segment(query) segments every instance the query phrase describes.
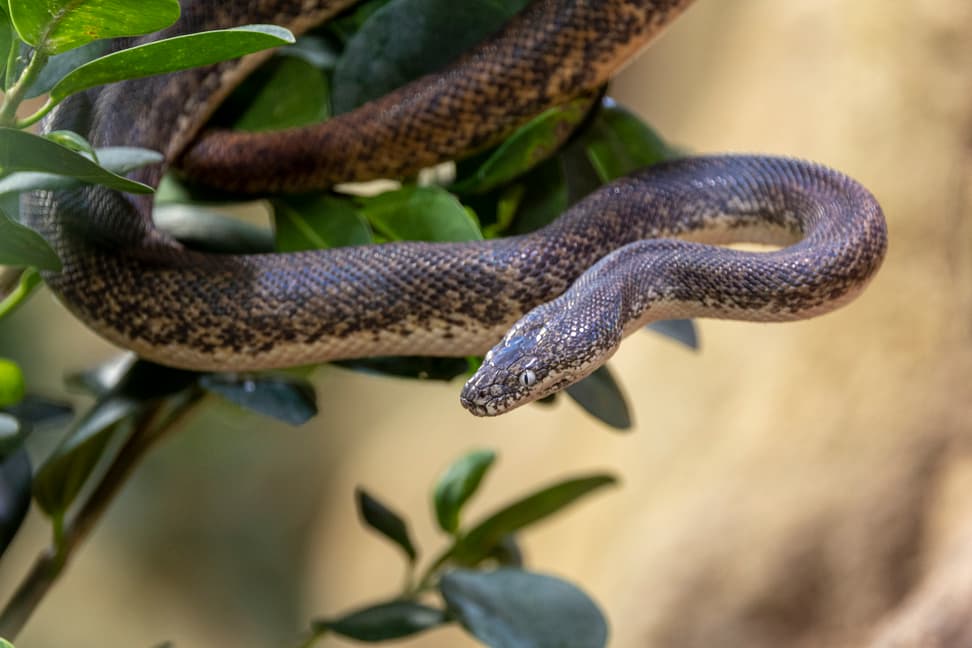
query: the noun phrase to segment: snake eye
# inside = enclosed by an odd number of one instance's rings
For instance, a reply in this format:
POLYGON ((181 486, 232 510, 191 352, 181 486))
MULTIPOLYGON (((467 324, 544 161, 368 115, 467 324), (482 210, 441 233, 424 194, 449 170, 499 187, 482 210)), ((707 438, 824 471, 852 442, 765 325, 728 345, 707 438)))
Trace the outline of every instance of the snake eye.
POLYGON ((525 387, 532 387, 536 382, 536 375, 534 371, 528 369, 519 374, 519 383, 525 387))

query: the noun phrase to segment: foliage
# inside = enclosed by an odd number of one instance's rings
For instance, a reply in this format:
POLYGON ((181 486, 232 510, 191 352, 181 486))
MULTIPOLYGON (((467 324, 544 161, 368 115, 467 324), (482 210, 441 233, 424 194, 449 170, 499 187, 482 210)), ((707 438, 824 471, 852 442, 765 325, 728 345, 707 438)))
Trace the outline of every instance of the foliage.
MULTIPOLYGON (((192 68, 287 44, 216 111, 215 123, 240 130, 259 131, 304 125, 350 109, 437 67, 496 29, 525 5, 525 0, 495 0, 472 11, 447 0, 368 0, 297 41, 280 27, 259 25, 180 36, 120 49, 103 40, 150 33, 167 27, 178 17, 178 0, 0 0, 0 265, 23 268, 15 274, 0 273, 0 318, 10 316, 40 283, 40 271, 57 271, 62 263, 41 235, 19 222, 19 194, 95 183, 131 193, 153 193, 154 189, 125 177, 132 170, 162 161, 157 152, 131 148, 93 148, 79 133, 63 132, 36 135, 26 131, 70 95, 107 83, 192 68), (46 102, 31 115, 17 116, 25 99, 46 95, 46 102)), ((292 251, 403 240, 469 241, 523 233, 542 227, 590 191, 615 178, 673 155, 671 150, 643 121, 598 92, 546 110, 499 144, 451 167, 400 181, 396 187, 373 196, 351 191, 271 197, 272 232, 226 218, 210 209, 215 203, 236 202, 233 196, 216 196, 167 176, 156 198, 156 223, 191 247, 224 252, 292 251)), ((47 587, 59 574, 70 552, 105 506, 140 453, 208 397, 220 397, 252 411, 298 425, 317 414, 315 390, 300 371, 259 374, 202 374, 170 369, 125 356, 109 364, 68 378, 68 384, 89 393, 95 404, 71 422, 58 445, 35 471, 23 445, 35 428, 62 426, 73 414, 65 404, 31 395, 16 364, 0 360, 0 554, 17 532, 32 499, 52 521, 53 549, 22 587, 47 587)), ((329 632, 369 642, 402 637, 453 622, 490 646, 598 646, 606 643, 607 626, 597 606, 575 586, 525 569, 515 535, 615 480, 606 474, 566 479, 525 496, 474 523, 466 524, 461 513, 495 463, 495 453, 481 449, 457 460, 434 485, 435 517, 448 545, 417 575, 420 553, 411 538, 405 518, 362 488, 356 494, 362 522, 398 546, 407 560, 408 584, 399 597, 314 623, 309 643, 329 632)), ((479 358, 372 358, 338 363, 348 368, 410 378, 452 380, 478 366, 479 358)), ((566 392, 587 411, 614 429, 628 429, 632 420, 621 390, 606 366, 566 392)), ((695 349, 697 342, 691 321, 657 324, 658 331, 695 349)), ((13 637, 26 617, 12 602, 0 615, 0 634, 13 637)))

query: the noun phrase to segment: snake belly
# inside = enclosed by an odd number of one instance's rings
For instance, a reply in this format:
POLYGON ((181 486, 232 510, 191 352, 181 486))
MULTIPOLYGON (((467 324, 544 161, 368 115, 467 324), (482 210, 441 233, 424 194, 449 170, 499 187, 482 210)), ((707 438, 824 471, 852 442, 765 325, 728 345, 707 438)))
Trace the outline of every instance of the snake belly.
MULTIPOLYGON (((872 196, 856 182, 823 167, 797 161, 729 156, 678 161, 647 170, 597 191, 545 228, 530 235, 470 243, 441 244, 406 242, 288 254, 220 255, 190 251, 153 227, 150 200, 98 187, 32 194, 24 201, 25 220, 49 240, 64 262, 62 271, 44 276, 54 293, 89 327, 113 342, 161 364, 200 370, 254 370, 380 355, 464 356, 484 353, 503 339, 463 393, 463 403, 475 414, 498 414, 580 378, 613 353, 621 336, 648 319, 675 314, 762 320, 796 319, 831 310, 859 292, 880 264, 886 245, 884 220, 872 196), (538 349, 511 340, 523 321, 555 323, 569 344, 538 349), (711 242, 753 240, 792 245, 772 254, 744 253, 695 242, 643 241, 663 235, 711 242), (574 314, 553 316, 549 308, 579 304, 574 314), (631 256, 657 259, 646 263, 618 262, 631 256), (590 333, 611 326, 617 331, 604 337, 590 333)), ((688 4, 688 0, 538 0, 494 37, 442 71, 322 125, 269 135, 197 134, 208 116, 256 60, 109 86, 73 97, 58 107, 44 128, 76 130, 97 146, 142 146, 163 151, 167 163, 131 175, 155 186, 167 166, 177 162, 194 179, 237 191, 308 190, 341 181, 400 175, 486 147, 540 111, 600 85, 688 4)), ((300 32, 350 4, 347 0, 255 0, 233 3, 195 0, 183 4, 183 19, 163 35, 256 22, 276 22, 300 32)))

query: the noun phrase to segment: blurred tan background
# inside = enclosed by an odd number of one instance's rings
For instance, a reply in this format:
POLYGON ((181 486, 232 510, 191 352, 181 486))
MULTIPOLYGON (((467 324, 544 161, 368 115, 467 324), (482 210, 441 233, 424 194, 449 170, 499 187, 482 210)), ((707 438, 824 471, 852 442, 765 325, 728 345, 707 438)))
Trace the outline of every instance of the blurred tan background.
MULTIPOLYGON (((395 550, 359 526, 353 507, 353 486, 361 484, 407 513, 426 557, 442 547, 430 516, 428 485, 449 461, 474 446, 497 448, 502 457, 472 507, 473 515, 534 486, 573 473, 610 469, 622 478, 622 486, 591 499, 522 538, 532 567, 580 582, 610 615, 613 647, 712 647, 972 646, 972 294, 972 4, 966 0, 787 0, 702 0, 617 80, 614 93, 676 143, 697 151, 757 151, 813 158, 855 175, 879 197, 889 218, 891 245, 886 264, 864 297, 838 313, 796 325, 760 325, 701 321, 702 352, 695 355, 656 335, 629 338, 613 363, 633 406, 636 428, 624 436, 610 432, 565 400, 553 409, 530 407, 496 420, 473 420, 457 403, 459 385, 421 385, 324 369, 315 374, 322 414, 310 425, 294 430, 216 404, 150 456, 23 634, 17 648, 148 647, 170 639, 180 648, 289 646, 309 619, 390 595, 401 584, 401 562, 395 550)), ((0 331, 0 353, 25 362, 33 388, 60 395, 62 375, 113 354, 43 293, 0 331)), ((35 517, 0 565, 0 589, 8 592, 47 535, 43 521, 35 517)), ((451 629, 398 644, 427 648, 474 645, 451 629)))

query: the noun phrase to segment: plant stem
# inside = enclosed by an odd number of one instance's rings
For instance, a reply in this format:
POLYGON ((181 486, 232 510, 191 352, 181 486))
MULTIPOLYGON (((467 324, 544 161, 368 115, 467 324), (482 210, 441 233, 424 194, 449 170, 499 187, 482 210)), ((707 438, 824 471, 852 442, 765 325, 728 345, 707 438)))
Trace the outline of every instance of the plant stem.
POLYGON ((23 303, 30 294, 40 283, 40 276, 35 269, 29 268, 24 270, 16 269, 0 273, 0 320, 12 313, 17 307, 23 303))
POLYGON ((0 126, 14 126, 17 122, 16 113, 19 106, 36 77, 46 64, 48 59, 47 55, 35 50, 31 55, 28 64, 17 81, 8 91, 0 105, 0 126))
POLYGON ((39 556, 0 614, 0 635, 10 640, 16 637, 59 576, 80 544, 89 534, 132 473, 135 467, 152 445, 184 420, 201 400, 201 392, 189 390, 155 404, 137 418, 135 431, 122 447, 91 494, 74 516, 58 531, 59 539, 39 556))

